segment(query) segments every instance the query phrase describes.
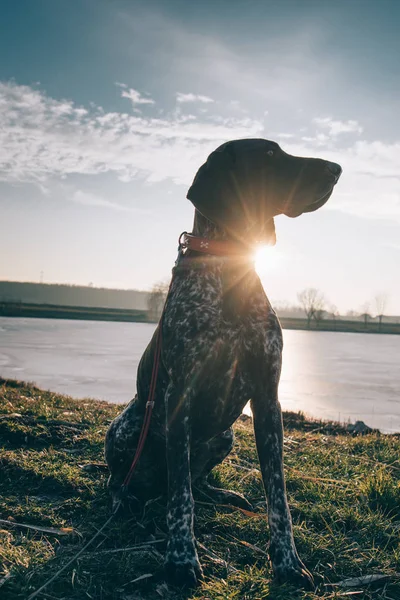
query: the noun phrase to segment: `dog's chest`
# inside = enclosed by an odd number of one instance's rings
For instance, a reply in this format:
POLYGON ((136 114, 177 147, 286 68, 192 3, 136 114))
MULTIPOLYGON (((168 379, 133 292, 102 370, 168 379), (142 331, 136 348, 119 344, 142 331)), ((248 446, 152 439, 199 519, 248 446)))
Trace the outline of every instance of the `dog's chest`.
POLYGON ((245 404, 253 394, 257 374, 265 363, 279 359, 281 348, 281 331, 277 318, 269 303, 257 276, 245 277, 241 280, 222 278, 220 273, 208 273, 206 277, 193 277, 191 281, 185 280, 175 290, 166 307, 165 320, 166 335, 169 349, 166 356, 167 367, 175 376, 177 372, 186 380, 186 385, 196 385, 193 408, 196 413, 195 422, 208 431, 214 422, 215 428, 229 427, 240 414, 245 404))

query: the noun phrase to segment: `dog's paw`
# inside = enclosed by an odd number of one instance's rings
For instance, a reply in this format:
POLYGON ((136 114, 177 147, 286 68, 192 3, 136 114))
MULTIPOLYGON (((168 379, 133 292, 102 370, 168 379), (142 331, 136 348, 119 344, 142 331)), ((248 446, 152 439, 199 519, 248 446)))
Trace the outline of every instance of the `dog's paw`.
POLYGON ((299 558, 296 555, 288 566, 288 564, 277 566, 273 565, 275 580, 279 583, 288 583, 296 587, 300 587, 309 590, 315 590, 315 584, 313 576, 308 570, 299 558))
POLYGON ((194 588, 198 586, 203 577, 203 574, 201 566, 198 560, 194 560, 190 562, 185 562, 175 563, 167 560, 165 564, 165 573, 167 582, 175 586, 185 588, 194 588))

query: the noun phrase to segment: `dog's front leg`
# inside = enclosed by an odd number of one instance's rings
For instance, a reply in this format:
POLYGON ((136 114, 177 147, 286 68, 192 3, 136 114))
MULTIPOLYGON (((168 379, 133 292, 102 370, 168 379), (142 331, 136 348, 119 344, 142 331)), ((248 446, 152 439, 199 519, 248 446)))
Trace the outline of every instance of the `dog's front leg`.
POLYGON ((184 386, 178 386, 171 382, 167 388, 166 397, 166 446, 168 473, 168 497, 167 522, 169 535, 165 563, 167 577, 172 583, 191 587, 195 586, 202 573, 197 554, 193 529, 194 507, 191 485, 190 462, 190 432, 189 423, 190 401, 190 390, 185 391, 184 386))
POLYGON ((292 523, 287 501, 283 467, 283 431, 281 410, 277 395, 277 389, 269 390, 254 398, 252 402, 255 435, 262 476, 267 498, 269 526, 270 530, 270 554, 275 577, 281 582, 289 582, 302 585, 309 588, 314 586, 312 576, 303 564, 297 554, 293 537, 292 523))

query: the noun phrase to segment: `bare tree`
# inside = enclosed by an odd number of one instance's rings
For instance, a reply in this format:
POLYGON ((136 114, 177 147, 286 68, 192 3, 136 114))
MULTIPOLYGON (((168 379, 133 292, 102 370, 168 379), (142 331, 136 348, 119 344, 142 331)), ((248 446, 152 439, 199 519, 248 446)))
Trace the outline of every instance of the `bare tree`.
POLYGON ((379 333, 381 330, 382 321, 387 304, 388 298, 387 294, 383 293, 379 293, 374 297, 376 311, 379 321, 379 333))
POLYGON ((329 310, 330 315, 334 322, 334 329, 336 332, 336 322, 340 315, 339 311, 336 305, 332 304, 331 303, 329 310))
POLYGON ((316 309, 313 315, 317 325, 318 328, 320 321, 322 321, 327 313, 328 312, 324 309, 322 308, 320 309, 316 309))
POLYGON ((362 306, 360 316, 363 319, 364 323, 364 327, 367 328, 368 320, 371 319, 370 306, 369 302, 367 302, 362 306))
POLYGON ((149 320, 153 321, 157 321, 161 316, 164 305, 166 298, 168 292, 169 284, 165 282, 157 282, 152 288, 147 299, 148 313, 149 320))
POLYGON ((297 295, 299 301, 307 317, 307 324, 309 329, 310 323, 313 317, 317 322, 322 319, 324 313, 324 309, 326 301, 323 295, 320 291, 315 288, 306 288, 297 295))

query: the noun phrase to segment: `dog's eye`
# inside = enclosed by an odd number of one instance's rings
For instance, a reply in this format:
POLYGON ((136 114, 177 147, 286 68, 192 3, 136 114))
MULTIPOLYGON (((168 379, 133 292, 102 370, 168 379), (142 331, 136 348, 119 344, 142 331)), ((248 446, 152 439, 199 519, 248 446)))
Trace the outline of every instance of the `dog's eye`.
POLYGON ((274 155, 274 151, 273 150, 269 150, 268 152, 267 150, 267 153, 269 156, 273 156, 274 155))

